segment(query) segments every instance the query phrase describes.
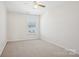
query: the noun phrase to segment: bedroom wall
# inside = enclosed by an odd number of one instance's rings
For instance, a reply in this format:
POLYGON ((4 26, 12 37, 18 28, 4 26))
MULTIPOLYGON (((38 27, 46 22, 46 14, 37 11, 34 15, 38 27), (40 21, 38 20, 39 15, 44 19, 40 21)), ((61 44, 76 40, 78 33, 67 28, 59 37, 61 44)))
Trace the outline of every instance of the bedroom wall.
POLYGON ((1 55, 4 48, 7 42, 7 19, 6 15, 7 11, 6 13, 6 8, 3 2, 0 2, 0 55, 1 55))
MULTIPOLYGON (((34 37, 34 40, 37 36, 36 35, 32 35, 28 33, 28 21, 31 17, 32 15, 20 13, 21 12, 10 12, 9 10, 8 15, 8 41, 13 41, 26 40, 31 39, 28 37, 32 37, 32 40, 34 37), (29 15, 30 18, 28 18, 29 15)), ((33 17, 33 19, 34 19, 34 18, 33 17)))
POLYGON ((13 12, 8 12, 8 41, 14 41, 23 40, 27 38, 27 29, 26 22, 27 24, 26 19, 26 15, 23 15, 19 13, 13 12))
POLYGON ((42 16, 41 14, 41 19, 40 23, 42 24, 40 24, 41 30, 40 28, 41 32, 41 37, 42 39, 55 44, 57 45, 73 51, 79 53, 79 46, 78 48, 79 42, 79 2, 59 2, 52 4, 52 3, 51 1, 51 5, 49 5, 45 11, 45 12, 42 16))

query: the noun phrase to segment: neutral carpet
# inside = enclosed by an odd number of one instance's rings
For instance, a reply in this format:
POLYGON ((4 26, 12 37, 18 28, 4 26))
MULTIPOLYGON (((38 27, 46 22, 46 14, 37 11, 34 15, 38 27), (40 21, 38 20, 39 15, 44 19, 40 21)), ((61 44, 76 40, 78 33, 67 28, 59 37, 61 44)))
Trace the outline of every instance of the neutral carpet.
POLYGON ((12 42, 8 42, 1 56, 2 57, 78 57, 79 55, 73 53, 69 51, 66 51, 66 50, 55 45, 42 40, 27 40, 29 41, 24 41, 12 42))

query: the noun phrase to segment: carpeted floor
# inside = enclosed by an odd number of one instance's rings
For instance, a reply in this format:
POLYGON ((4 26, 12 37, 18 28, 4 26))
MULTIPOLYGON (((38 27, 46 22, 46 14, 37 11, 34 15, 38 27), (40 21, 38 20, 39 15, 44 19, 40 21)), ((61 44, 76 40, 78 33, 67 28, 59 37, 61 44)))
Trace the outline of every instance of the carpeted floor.
POLYGON ((1 56, 2 57, 79 57, 79 55, 75 54, 71 53, 73 52, 67 51, 66 50, 55 45, 42 40, 29 40, 27 41, 22 41, 12 42, 8 42, 1 56))

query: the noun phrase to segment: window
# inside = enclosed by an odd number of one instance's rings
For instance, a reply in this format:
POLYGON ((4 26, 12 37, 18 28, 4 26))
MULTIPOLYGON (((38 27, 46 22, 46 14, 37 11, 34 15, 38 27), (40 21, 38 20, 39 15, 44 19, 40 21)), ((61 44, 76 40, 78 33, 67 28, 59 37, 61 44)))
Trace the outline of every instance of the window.
POLYGON ((28 32, 31 33, 36 33, 36 20, 35 16, 29 16, 28 23, 28 32))

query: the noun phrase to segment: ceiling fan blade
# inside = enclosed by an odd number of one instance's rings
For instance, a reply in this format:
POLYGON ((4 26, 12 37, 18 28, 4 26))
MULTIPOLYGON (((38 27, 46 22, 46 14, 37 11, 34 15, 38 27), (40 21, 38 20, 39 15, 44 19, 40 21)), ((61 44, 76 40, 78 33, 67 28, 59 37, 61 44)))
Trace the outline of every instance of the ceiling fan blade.
POLYGON ((37 5, 41 7, 47 7, 45 5, 39 4, 37 5))
POLYGON ((34 1, 34 4, 39 6, 42 7, 47 7, 42 3, 34 1))

